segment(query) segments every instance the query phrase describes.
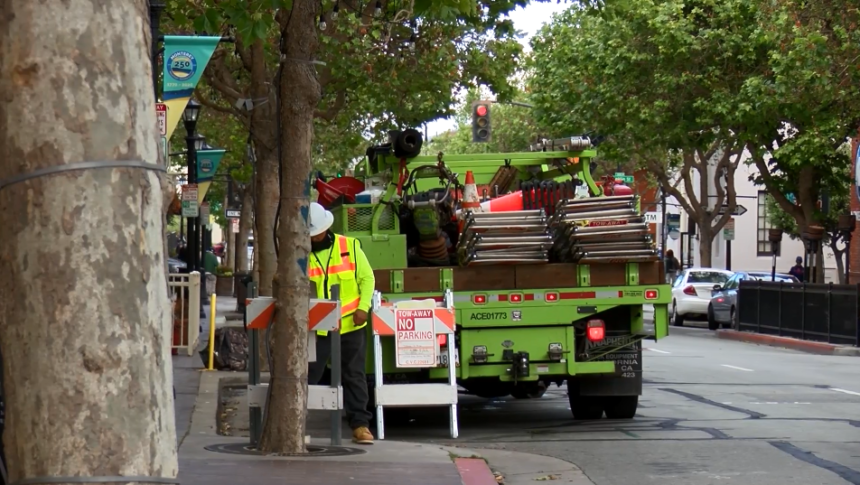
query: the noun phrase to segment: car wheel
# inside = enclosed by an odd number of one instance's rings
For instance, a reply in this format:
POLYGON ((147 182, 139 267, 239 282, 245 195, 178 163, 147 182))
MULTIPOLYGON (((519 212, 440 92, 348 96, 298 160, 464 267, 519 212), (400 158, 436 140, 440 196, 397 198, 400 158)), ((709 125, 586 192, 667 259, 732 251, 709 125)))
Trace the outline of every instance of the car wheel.
POLYGON ((684 325, 684 317, 678 313, 676 303, 674 303, 673 306, 673 325, 676 326, 680 327, 684 325))
POLYGON ((708 325, 708 329, 714 331, 718 329, 720 325, 719 322, 716 321, 713 306, 709 304, 707 316, 708 325))
POLYGON ((726 324, 725 328, 731 328, 737 330, 739 330, 739 324, 737 316, 737 312, 733 306, 730 311, 730 323, 726 324))

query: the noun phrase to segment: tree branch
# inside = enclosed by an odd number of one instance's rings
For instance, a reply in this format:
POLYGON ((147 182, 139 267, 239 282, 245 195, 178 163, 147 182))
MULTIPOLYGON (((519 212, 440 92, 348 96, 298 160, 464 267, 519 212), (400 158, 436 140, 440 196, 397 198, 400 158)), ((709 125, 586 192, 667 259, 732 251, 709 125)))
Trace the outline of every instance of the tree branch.
POLYGON ((779 188, 770 172, 770 168, 765 160, 762 152, 755 146, 751 143, 748 143, 747 148, 761 176, 768 193, 771 195, 783 211, 792 216, 796 221, 803 218, 803 212, 798 206, 789 201, 779 188))
POLYGON ((346 96, 343 91, 339 91, 334 102, 323 111, 318 109, 315 113, 315 118, 321 119, 329 122, 333 120, 344 106, 346 101, 346 96))

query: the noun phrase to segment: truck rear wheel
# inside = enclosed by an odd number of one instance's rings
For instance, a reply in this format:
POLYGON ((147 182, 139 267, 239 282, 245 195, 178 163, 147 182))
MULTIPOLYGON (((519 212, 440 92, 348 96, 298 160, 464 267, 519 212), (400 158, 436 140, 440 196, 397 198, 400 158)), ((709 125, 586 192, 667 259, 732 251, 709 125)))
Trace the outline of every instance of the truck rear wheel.
POLYGON ((601 418, 604 412, 603 403, 599 397, 589 396, 577 396, 569 394, 569 402, 572 413, 575 420, 597 420, 601 418))
POLYGON ((614 396, 605 398, 604 407, 607 419, 633 419, 636 413, 638 406, 638 402, 639 396, 633 395, 635 396, 614 396))

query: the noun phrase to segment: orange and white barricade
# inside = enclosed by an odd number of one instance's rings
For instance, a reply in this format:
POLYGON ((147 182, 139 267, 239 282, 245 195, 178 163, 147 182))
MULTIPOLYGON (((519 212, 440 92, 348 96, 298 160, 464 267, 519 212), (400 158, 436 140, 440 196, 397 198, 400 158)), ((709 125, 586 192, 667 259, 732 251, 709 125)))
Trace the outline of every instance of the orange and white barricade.
POLYGON ((374 292, 371 320, 374 342, 375 395, 378 433, 379 440, 384 439, 384 407, 411 407, 448 406, 450 410, 450 433, 452 438, 458 438, 457 406, 458 392, 456 381, 457 365, 448 365, 448 384, 427 383, 421 384, 383 384, 383 361, 381 337, 391 337, 395 338, 395 363, 398 368, 428 368, 437 367, 438 335, 446 335, 449 343, 447 347, 448 362, 455 362, 456 345, 455 340, 455 317, 453 305, 453 292, 447 289, 441 305, 431 299, 383 303, 381 292, 374 292))
MULTIPOLYGON (((340 320, 341 306, 339 301, 319 299, 311 299, 309 310, 308 337, 308 352, 309 362, 316 362, 316 345, 317 331, 340 332, 340 320)), ((343 390, 341 384, 335 387, 318 385, 308 385, 308 409, 312 410, 341 411, 343 407, 343 390)), ((260 297, 247 300, 247 313, 248 329, 265 331, 271 323, 274 316, 275 299, 271 297, 260 297)), ((249 407, 264 408, 267 400, 268 384, 262 383, 257 385, 248 384, 248 399, 249 407)), ((267 339, 263 338, 264 346, 267 339)))

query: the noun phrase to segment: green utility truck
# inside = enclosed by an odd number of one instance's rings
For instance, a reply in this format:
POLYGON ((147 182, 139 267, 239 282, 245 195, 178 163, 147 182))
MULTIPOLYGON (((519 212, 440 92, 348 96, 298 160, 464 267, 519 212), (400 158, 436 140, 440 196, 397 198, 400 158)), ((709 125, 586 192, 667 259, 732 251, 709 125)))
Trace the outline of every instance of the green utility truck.
MULTIPOLYGON (((447 345, 456 344, 457 384, 472 394, 490 399, 510 395, 522 400, 541 396, 550 383, 566 384, 574 419, 630 419, 635 415, 642 388, 642 339, 660 339, 668 334, 668 306, 671 296, 660 260, 634 195, 609 195, 614 178, 595 183, 589 171, 596 152, 586 137, 545 142, 522 153, 420 156, 421 136, 415 129, 390 133, 389 143, 369 149, 354 175, 371 190, 357 195, 354 204, 330 200, 327 207, 335 214, 334 232, 357 238, 375 271, 376 287, 387 302, 427 299, 441 300, 447 289, 453 292, 457 332, 454 342, 440 340, 438 366, 428 369, 396 369, 393 338, 383 338, 384 384, 447 382, 448 370, 447 345), (506 197, 514 201, 521 195, 522 207, 508 213, 461 209, 466 173, 471 171, 485 206, 506 197), (654 330, 646 330, 642 312, 644 304, 654 305, 654 330)), ((373 346, 369 346, 368 375, 373 374, 373 346)))

